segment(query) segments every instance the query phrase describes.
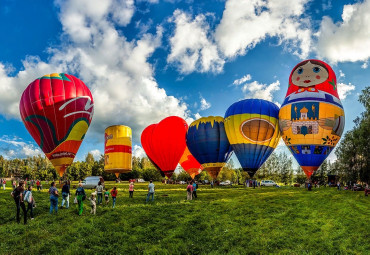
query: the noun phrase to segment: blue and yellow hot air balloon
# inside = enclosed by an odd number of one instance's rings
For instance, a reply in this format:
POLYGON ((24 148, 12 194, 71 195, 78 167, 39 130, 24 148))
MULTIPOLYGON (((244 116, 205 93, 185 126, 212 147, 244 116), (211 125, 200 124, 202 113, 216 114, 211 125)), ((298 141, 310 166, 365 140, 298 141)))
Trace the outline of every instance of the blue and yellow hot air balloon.
POLYGON ((278 119, 279 111, 279 107, 273 103, 262 99, 246 99, 235 103, 228 108, 225 115, 225 128, 228 139, 243 169, 252 177, 273 151, 276 147, 280 138, 279 124, 278 119))
POLYGON ((217 178, 218 174, 229 159, 232 154, 232 149, 228 140, 225 132, 224 119, 219 116, 210 116, 201 118, 191 123, 187 132, 186 139, 187 146, 191 153, 198 161, 203 166, 204 170, 208 172, 213 179, 217 178))

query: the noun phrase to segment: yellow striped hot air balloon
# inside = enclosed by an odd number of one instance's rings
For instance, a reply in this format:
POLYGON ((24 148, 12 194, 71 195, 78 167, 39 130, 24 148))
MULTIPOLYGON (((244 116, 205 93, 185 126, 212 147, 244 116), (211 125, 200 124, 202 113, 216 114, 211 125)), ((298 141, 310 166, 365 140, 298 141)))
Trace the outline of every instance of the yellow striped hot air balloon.
POLYGON ((111 173, 115 173, 117 179, 120 173, 126 173, 132 171, 132 131, 130 127, 122 125, 114 125, 106 128, 105 133, 105 164, 104 171, 111 173))

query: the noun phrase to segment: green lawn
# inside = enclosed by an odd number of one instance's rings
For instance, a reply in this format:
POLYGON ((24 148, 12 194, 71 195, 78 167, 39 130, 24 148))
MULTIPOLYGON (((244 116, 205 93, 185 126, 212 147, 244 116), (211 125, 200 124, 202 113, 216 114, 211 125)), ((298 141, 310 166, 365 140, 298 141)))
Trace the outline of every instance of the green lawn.
MULTIPOLYGON (((74 203, 69 210, 60 210, 58 215, 48 215, 49 203, 46 189, 40 193, 33 191, 37 204, 35 220, 25 225, 15 223, 15 204, 10 196, 11 188, 0 192, 0 250, 1 254, 188 254, 267 254, 271 253, 292 254, 370 254, 370 197, 365 197, 363 192, 338 191, 334 188, 320 188, 309 192, 302 188, 283 187, 279 188, 269 188, 219 187, 212 189, 208 186, 199 186, 198 200, 185 201, 186 194, 185 185, 165 185, 156 183, 155 203, 145 204, 147 184, 136 184, 133 200, 128 198, 128 182, 118 185, 117 207, 113 209, 109 206, 98 206, 96 215, 92 216, 87 202, 83 216, 78 216, 74 203)), ((112 188, 113 182, 106 185, 112 188)))

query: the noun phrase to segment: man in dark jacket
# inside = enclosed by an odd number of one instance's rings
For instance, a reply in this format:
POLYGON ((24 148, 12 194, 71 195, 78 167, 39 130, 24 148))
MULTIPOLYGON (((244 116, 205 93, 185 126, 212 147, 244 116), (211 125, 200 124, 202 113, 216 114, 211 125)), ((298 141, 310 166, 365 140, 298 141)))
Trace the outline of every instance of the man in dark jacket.
POLYGON ((69 206, 70 189, 70 185, 69 187, 67 180, 66 182, 65 180, 64 185, 62 188, 62 202, 61 206, 63 209, 63 207, 66 202, 66 207, 68 210, 69 206))
POLYGON ((24 182, 22 181, 20 181, 18 187, 14 189, 11 195, 14 199, 16 205, 17 213, 16 220, 17 218, 17 223, 20 223, 20 209, 22 208, 23 213, 24 217, 24 224, 27 224, 27 214, 25 204, 23 198, 24 190, 24 182))

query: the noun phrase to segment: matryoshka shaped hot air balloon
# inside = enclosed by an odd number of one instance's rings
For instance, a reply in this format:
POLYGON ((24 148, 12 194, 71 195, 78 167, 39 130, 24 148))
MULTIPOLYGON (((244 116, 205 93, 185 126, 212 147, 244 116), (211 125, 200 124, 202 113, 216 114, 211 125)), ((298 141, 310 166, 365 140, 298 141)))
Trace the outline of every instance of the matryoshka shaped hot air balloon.
POLYGON ((278 119, 279 110, 278 106, 271 102, 261 99, 246 99, 235 103, 229 107, 225 114, 225 128, 228 139, 243 169, 252 177, 273 151, 276 147, 280 139, 280 135, 278 119))
POLYGON ((157 124, 148 126, 143 132, 141 136, 141 142, 144 150, 149 158, 155 165, 158 168, 169 178, 171 177, 178 164, 180 159, 185 151, 186 145, 185 137, 188 126, 186 122, 182 118, 175 116, 171 116, 164 119, 157 124))
POLYGON ((104 151, 105 163, 104 170, 110 173, 114 173, 118 179, 120 173, 129 173, 132 169, 132 131, 130 127, 122 125, 114 125, 106 128, 105 133, 105 146, 104 151))
POLYGON ((56 169, 60 176, 62 176, 66 168, 72 163, 91 122, 93 114, 93 98, 91 93, 87 86, 79 79, 71 75, 62 73, 54 73, 52 74, 43 76, 30 83, 23 93, 20 102, 20 114, 23 122, 26 128, 56 169))
POLYGON ((338 93, 335 73, 329 65, 322 61, 310 59, 302 62, 295 66, 290 75, 288 91, 279 113, 279 124, 283 139, 286 144, 302 168, 308 178, 317 170, 339 141, 343 131, 345 122, 344 115, 344 111, 338 93))
POLYGON ((210 116, 208 117, 203 117, 191 123, 186 135, 186 141, 188 148, 191 153, 202 165, 205 171, 207 171, 213 179, 216 179, 219 173, 232 155, 232 149, 225 133, 224 120, 221 116, 210 116))

